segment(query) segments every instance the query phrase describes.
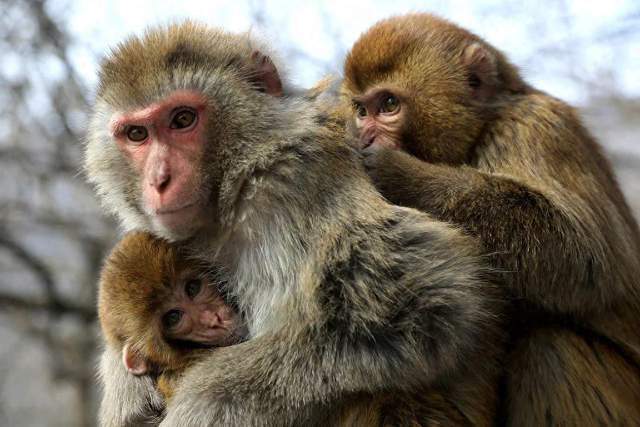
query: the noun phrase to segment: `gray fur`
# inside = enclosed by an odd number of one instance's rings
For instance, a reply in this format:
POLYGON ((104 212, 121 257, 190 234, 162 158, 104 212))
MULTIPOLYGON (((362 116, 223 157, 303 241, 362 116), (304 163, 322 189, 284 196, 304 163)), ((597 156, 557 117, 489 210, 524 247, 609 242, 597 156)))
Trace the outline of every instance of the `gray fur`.
MULTIPOLYGON (((224 41, 224 50, 214 46, 201 52, 194 48, 188 67, 173 74, 182 78, 161 82, 162 70, 128 79, 130 85, 120 89, 115 71, 126 71, 135 39, 123 44, 103 66, 103 80, 87 148, 86 169, 106 208, 118 215, 126 228, 142 228, 175 240, 186 240, 195 254, 223 268, 230 285, 228 289, 247 318, 251 339, 242 344, 218 349, 187 372, 166 412, 162 426, 243 425, 304 425, 324 419, 326 413, 354 394, 416 391, 432 384, 444 384, 464 378, 485 378, 495 371, 493 361, 477 360, 495 346, 499 307, 494 289, 485 282, 486 272, 475 241, 455 228, 418 211, 389 205, 376 191, 337 124, 317 125, 328 120, 310 101, 300 97, 273 98, 249 87, 241 64, 227 69, 219 64, 238 54, 237 38, 198 26, 186 35, 194 39, 224 41), (203 191, 211 206, 210 224, 185 236, 158 229, 139 206, 135 178, 102 130, 110 108, 117 112, 124 107, 113 100, 126 98, 117 90, 133 93, 133 99, 149 100, 145 87, 194 88, 206 94, 218 112, 209 132, 211 143, 203 167, 203 191), (190 78, 206 74, 207 78, 190 78)), ((127 377, 109 361, 115 356, 106 354, 103 362, 114 372, 102 374, 106 389, 101 421, 103 425, 124 425, 138 415, 137 401, 129 395, 149 386, 138 378, 127 377)), ((161 64, 164 44, 158 49, 154 42, 179 28, 150 32, 139 51, 161 64)), ((184 34, 175 36, 168 43, 178 43, 184 34)))

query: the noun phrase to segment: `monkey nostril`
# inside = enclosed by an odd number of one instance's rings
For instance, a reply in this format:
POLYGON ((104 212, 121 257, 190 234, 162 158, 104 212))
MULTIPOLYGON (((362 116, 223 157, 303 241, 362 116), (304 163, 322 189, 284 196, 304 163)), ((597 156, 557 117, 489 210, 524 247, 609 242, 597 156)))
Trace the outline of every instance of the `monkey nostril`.
POLYGON ((171 180, 171 176, 169 175, 164 175, 160 177, 159 177, 153 185, 158 193, 162 193, 166 191, 169 185, 171 180))

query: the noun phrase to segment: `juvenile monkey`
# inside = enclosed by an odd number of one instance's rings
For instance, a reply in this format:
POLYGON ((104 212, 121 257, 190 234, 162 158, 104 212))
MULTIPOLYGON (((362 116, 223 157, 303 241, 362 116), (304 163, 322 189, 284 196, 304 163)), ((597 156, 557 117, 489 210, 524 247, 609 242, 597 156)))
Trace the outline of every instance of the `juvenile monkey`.
MULTIPOLYGON (((459 230, 418 211, 389 205, 373 187, 342 128, 304 97, 290 96, 266 48, 244 35, 234 35, 189 22, 150 30, 144 37, 132 37, 116 48, 102 64, 96 102, 86 146, 85 168, 105 207, 118 216, 126 229, 146 230, 170 240, 181 240, 193 253, 224 270, 228 292, 247 322, 249 339, 241 344, 218 348, 185 371, 161 425, 317 425, 350 402, 382 393, 413 394, 430 387, 448 394, 441 397, 469 424, 487 408, 479 403, 493 383, 496 342, 500 338, 497 320, 500 304, 486 282, 486 270, 475 239, 463 235, 459 230), (476 391, 458 399, 468 388, 476 391)), ((106 389, 100 416, 103 426, 132 424, 158 401, 148 383, 125 372, 116 352, 107 348, 100 366, 106 389)))
POLYGON ((101 274, 98 303, 99 319, 107 344, 122 354, 123 365, 134 375, 158 374, 158 387, 165 400, 169 400, 173 393, 173 383, 191 363, 206 356, 209 348, 231 345, 239 342, 246 333, 240 315, 225 302, 216 285, 216 281, 211 272, 188 260, 176 247, 147 233, 130 233, 121 240, 107 258, 101 274))
POLYGON ((412 14, 381 21, 363 34, 346 57, 343 92, 352 104, 353 123, 368 173, 379 190, 391 203, 416 208, 463 227, 469 234, 479 237, 512 295, 515 308, 514 341, 506 376, 505 422, 510 425, 640 425, 640 234, 601 149, 569 105, 526 84, 503 54, 477 36, 442 19, 426 14, 412 14))

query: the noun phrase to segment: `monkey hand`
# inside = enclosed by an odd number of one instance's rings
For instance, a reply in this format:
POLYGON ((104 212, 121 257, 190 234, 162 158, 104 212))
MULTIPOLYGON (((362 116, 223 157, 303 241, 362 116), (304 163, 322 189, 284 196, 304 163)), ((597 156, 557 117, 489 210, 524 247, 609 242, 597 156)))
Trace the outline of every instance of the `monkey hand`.
POLYGON ((423 180, 419 185, 413 185, 417 178, 421 170, 428 166, 428 164, 400 150, 388 148, 374 144, 362 151, 364 167, 374 185, 383 196, 392 203, 405 206, 411 206, 411 201, 416 199, 414 192, 416 188, 423 188, 425 184, 423 180))

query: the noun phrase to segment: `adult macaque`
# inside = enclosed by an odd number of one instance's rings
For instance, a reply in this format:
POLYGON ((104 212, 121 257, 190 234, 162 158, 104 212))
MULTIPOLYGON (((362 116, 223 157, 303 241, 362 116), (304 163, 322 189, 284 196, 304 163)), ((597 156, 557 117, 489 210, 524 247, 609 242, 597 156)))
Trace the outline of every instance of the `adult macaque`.
POLYGON ((515 308, 514 339, 506 380, 505 421, 510 425, 640 425, 640 239, 637 225, 619 189, 607 160, 572 108, 561 101, 527 85, 504 55, 479 37, 444 20, 425 14, 413 14, 381 21, 361 36, 347 56, 343 92, 353 105, 354 122, 369 175, 382 194, 393 203, 416 208, 463 227, 470 234, 480 238, 512 294, 515 308))
MULTIPOLYGON (((484 279, 485 271, 475 240, 419 211, 388 205, 371 184, 356 152, 347 142, 342 129, 304 97, 281 96, 288 91, 266 49, 244 35, 233 35, 191 23, 150 30, 143 38, 132 37, 115 49, 102 65, 96 103, 86 147, 86 171, 106 207, 120 217, 125 228, 145 230, 172 240, 183 240, 193 253, 224 270, 228 293, 246 319, 250 339, 237 345, 218 348, 186 371, 167 409, 163 425, 304 425, 319 423, 347 402, 383 392, 414 393, 432 385, 454 395, 472 388, 485 400, 489 394, 476 391, 493 384, 499 303, 484 279)), ((116 351, 106 351, 101 368, 106 390, 100 416, 103 424, 126 425, 156 403, 153 393, 139 377, 123 375, 116 351), (144 390, 142 399, 126 390, 144 390)), ((473 407, 471 399, 460 398, 454 409, 469 420, 487 408, 473 407)))
POLYGON ((185 258, 178 248, 147 233, 130 233, 114 248, 106 261, 101 273, 98 306, 99 319, 107 344, 123 354, 123 365, 134 375, 158 374, 158 388, 167 401, 173 394, 173 383, 190 364, 208 354, 207 348, 231 345, 239 342, 246 333, 241 318, 220 294, 215 276, 212 272, 185 258))

